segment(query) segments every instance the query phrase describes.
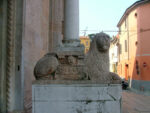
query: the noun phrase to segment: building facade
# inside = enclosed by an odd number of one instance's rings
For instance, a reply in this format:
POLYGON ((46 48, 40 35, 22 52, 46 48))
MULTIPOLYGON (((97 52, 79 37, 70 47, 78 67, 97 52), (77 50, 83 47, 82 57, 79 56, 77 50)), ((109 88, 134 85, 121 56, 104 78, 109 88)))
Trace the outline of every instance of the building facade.
POLYGON ((112 38, 114 39, 111 40, 109 52, 110 66, 110 71, 116 73, 117 73, 118 57, 118 48, 119 36, 118 35, 112 38))
POLYGON ((14 113, 16 110, 20 113, 23 111, 26 113, 31 113, 32 105, 31 101, 32 99, 31 94, 31 90, 32 81, 35 79, 33 73, 34 67, 37 61, 44 55, 48 52, 53 52, 57 46, 59 46, 63 38, 64 30, 63 32, 64 26, 64 0, 1 0, 0 3, 0 113, 14 113))
POLYGON ((90 46, 90 38, 87 36, 80 36, 80 43, 84 45, 85 49, 84 51, 86 54, 89 50, 90 46))
POLYGON ((150 19, 149 21, 150 15, 150 1, 148 0, 141 0, 136 2, 127 9, 117 25, 119 29, 119 46, 118 65, 118 74, 123 78, 124 78, 129 81, 130 85, 130 87, 143 91, 147 91, 150 90, 150 44, 149 45, 150 37, 150 19))

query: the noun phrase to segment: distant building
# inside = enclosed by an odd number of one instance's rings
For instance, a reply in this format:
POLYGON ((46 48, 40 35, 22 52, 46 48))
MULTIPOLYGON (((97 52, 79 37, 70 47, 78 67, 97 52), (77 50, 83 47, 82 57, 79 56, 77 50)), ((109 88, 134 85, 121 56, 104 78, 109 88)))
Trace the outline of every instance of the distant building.
POLYGON ((85 47, 85 52, 86 54, 89 50, 90 46, 90 38, 87 36, 80 36, 80 43, 84 45, 85 47))
POLYGON ((118 62, 118 74, 130 82, 130 87, 143 91, 150 90, 150 0, 141 0, 136 2, 128 8, 127 9, 120 20, 117 26, 119 29, 119 53, 118 57, 119 61, 118 62))
POLYGON ((114 37, 113 38, 111 41, 109 52, 110 66, 110 71, 116 73, 117 73, 118 57, 118 45, 119 39, 118 35, 114 37))

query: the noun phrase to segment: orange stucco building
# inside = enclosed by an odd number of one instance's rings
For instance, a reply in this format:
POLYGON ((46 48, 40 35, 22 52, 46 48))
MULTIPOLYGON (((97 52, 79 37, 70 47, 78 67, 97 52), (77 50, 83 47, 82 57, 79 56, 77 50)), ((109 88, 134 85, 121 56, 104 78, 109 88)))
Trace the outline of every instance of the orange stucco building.
POLYGON ((119 42, 118 46, 119 50, 118 59, 119 59, 118 64, 118 74, 123 78, 124 78, 129 81, 131 87, 139 90, 146 91, 150 90, 150 1, 148 0, 141 0, 136 2, 127 9, 120 20, 117 26, 119 29, 119 42))

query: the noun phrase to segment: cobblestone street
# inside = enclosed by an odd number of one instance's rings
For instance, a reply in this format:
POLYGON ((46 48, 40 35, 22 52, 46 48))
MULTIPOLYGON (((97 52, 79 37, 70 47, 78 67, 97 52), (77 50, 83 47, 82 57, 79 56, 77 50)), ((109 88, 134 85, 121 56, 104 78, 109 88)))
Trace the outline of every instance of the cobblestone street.
POLYGON ((133 92, 127 91, 123 91, 122 107, 123 112, 121 113, 150 113, 150 96, 140 95, 142 94, 137 94, 133 92))

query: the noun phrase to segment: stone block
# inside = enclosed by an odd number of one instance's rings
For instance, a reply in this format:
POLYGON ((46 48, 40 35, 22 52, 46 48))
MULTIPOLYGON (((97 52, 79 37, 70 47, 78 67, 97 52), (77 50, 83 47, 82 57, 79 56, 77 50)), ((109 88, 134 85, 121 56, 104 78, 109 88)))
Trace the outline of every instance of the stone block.
POLYGON ((44 84, 34 83, 32 86, 32 112, 35 113, 121 113, 121 94, 122 90, 121 89, 121 85, 119 84, 107 85, 109 84, 92 84, 86 83, 80 84, 80 81, 79 84, 60 84, 54 83, 56 84, 50 84, 48 83, 44 84))

